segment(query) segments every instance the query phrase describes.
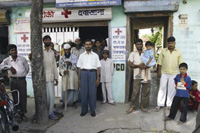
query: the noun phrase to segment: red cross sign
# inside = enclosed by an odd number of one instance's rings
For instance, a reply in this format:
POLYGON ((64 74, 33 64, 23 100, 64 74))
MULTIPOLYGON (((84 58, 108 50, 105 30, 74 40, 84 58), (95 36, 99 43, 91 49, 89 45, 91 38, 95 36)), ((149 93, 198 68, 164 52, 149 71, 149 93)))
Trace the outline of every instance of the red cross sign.
POLYGON ((118 27, 117 31, 114 32, 117 33, 118 36, 121 32, 122 33, 121 29, 120 31, 118 27))
POLYGON ((66 8, 62 13, 61 11, 61 15, 64 15, 66 19, 67 18, 70 17, 67 15, 71 15, 71 11, 68 11, 66 8))
POLYGON ((29 38, 25 36, 27 35, 23 34, 23 37, 22 35, 21 40, 23 40, 23 42, 27 42, 25 41, 29 38))

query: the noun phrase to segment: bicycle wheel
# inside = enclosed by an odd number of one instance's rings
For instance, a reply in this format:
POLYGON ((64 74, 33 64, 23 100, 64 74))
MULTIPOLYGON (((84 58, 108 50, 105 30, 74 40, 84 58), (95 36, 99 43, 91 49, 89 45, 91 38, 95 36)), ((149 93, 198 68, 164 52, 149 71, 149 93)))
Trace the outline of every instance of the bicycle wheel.
POLYGON ((0 109, 0 133, 10 133, 9 126, 4 112, 0 109))

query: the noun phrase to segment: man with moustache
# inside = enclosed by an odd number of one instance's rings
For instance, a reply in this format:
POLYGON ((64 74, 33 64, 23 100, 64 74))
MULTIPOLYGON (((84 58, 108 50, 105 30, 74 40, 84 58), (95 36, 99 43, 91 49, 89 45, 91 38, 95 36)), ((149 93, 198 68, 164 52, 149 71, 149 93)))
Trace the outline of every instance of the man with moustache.
POLYGON ((133 90, 131 99, 130 103, 130 107, 126 112, 126 114, 128 114, 132 113, 135 109, 138 103, 137 103, 139 100, 140 88, 141 90, 141 99, 140 108, 143 112, 147 113, 149 111, 145 108, 147 107, 149 103, 150 89, 151 75, 149 70, 148 73, 148 83, 143 84, 141 82, 144 77, 145 73, 145 69, 143 68, 147 67, 145 65, 141 65, 141 56, 142 56, 144 52, 143 51, 143 41, 141 39, 137 39, 135 44, 136 48, 136 51, 131 52, 128 59, 128 63, 129 67, 133 68, 133 81, 134 79, 133 86, 133 90), (139 68, 143 69, 142 70, 142 74, 141 78, 135 78, 135 77, 139 71, 139 68), (141 86, 142 85, 142 88, 141 86))
POLYGON ((58 85, 58 75, 56 63, 54 52, 51 48, 50 46, 51 44, 51 37, 48 35, 47 35, 43 37, 44 48, 43 52, 44 60, 44 66, 46 81, 47 100, 47 104, 49 112, 49 119, 54 120, 58 119, 58 118, 54 113, 53 108, 54 110, 55 96, 55 90, 54 85, 58 85))
MULTIPOLYGON (((26 75, 28 74, 29 70, 29 66, 27 60, 23 57, 18 55, 17 48, 17 46, 13 44, 9 44, 11 45, 8 45, 9 57, 8 57, 5 59, 3 61, 1 65, 5 66, 6 65, 11 66, 10 71, 9 69, 8 73, 10 76, 10 86, 11 90, 18 90, 19 92, 20 97, 19 98, 19 104, 17 107, 20 109, 21 113, 21 119, 26 122, 27 120, 28 122, 27 116, 26 118, 25 113, 27 113, 27 90, 26 75)), ((18 103, 18 97, 16 92, 14 92, 13 94, 12 92, 13 99, 15 104, 18 103)))
POLYGON ((80 116, 84 116, 87 114, 88 110, 88 104, 89 102, 91 116, 94 117, 96 116, 95 110, 96 106, 96 88, 99 84, 99 70, 101 65, 100 62, 98 55, 92 51, 92 44, 91 40, 85 40, 84 46, 86 50, 85 52, 81 54, 79 58, 77 64, 78 69, 79 67, 78 79, 78 83, 81 89, 81 106, 82 110, 80 116))
POLYGON ((159 111, 160 109, 160 107, 164 107, 165 106, 165 102, 166 100, 166 105, 169 109, 171 105, 176 92, 174 80, 175 77, 178 72, 178 68, 179 66, 183 61, 181 52, 176 48, 175 47, 175 38, 173 37, 169 37, 167 40, 168 44, 168 48, 164 48, 161 52, 159 56, 157 64, 158 64, 158 71, 157 75, 159 79, 160 77, 160 85, 158 94, 157 99, 157 106, 155 111, 159 111), (167 96, 166 94, 167 92, 167 96))
POLYGON ((80 38, 76 38, 75 41, 75 47, 71 48, 71 53, 77 56, 78 58, 80 55, 81 54, 84 52, 85 52, 85 48, 83 47, 81 43, 82 43, 80 38))

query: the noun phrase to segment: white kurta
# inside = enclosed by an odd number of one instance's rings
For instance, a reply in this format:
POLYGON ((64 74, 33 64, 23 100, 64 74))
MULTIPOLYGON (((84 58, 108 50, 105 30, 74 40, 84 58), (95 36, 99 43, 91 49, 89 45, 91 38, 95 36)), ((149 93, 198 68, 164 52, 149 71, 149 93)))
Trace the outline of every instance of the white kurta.
POLYGON ((101 72, 100 75, 101 73, 100 82, 111 82, 112 81, 112 77, 114 68, 113 67, 113 63, 111 59, 107 58, 107 60, 102 59, 100 62, 101 62, 101 67, 100 70, 101 72))
POLYGON ((77 60, 77 56, 72 54, 71 53, 70 58, 66 58, 65 55, 62 56, 61 61, 61 67, 60 72, 62 76, 62 88, 63 92, 62 95, 63 102, 65 102, 65 93, 66 95, 65 91, 67 90, 67 104, 72 104, 78 100, 78 77, 76 65, 77 60), (66 62, 67 60, 73 64, 71 65, 67 65, 66 62), (66 74, 63 72, 66 70, 68 70, 68 73, 66 74), (68 81, 68 82, 65 81, 69 80, 68 81))
MULTIPOLYGON (((62 62, 62 64, 60 72, 62 76, 62 87, 64 92, 66 88, 66 74, 64 74, 65 69, 66 70, 70 71, 67 73, 68 79, 68 85, 67 89, 70 90, 78 90, 78 76, 76 67, 77 57, 78 56, 76 56, 72 54, 71 55, 69 59, 68 57, 69 61, 72 63, 72 66, 68 66, 63 64, 62 62)), ((61 62, 65 61, 68 58, 65 58, 64 54, 61 59, 62 60, 61 62)))
POLYGON ((114 101, 112 93, 112 77, 114 68, 113 67, 113 63, 111 59, 107 58, 106 60, 102 59, 101 62, 101 67, 100 72, 101 70, 100 80, 102 87, 103 99, 104 104, 108 98, 108 103, 114 103, 114 101), (107 93, 107 98, 106 95, 106 91, 107 93))

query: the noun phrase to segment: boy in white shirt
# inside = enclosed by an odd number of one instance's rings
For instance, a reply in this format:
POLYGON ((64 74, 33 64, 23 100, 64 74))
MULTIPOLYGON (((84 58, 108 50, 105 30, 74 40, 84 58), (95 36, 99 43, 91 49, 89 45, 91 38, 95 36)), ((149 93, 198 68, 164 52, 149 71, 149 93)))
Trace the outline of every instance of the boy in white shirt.
POLYGON ((115 105, 115 104, 112 93, 112 82, 113 68, 113 64, 112 59, 108 58, 109 54, 109 51, 108 50, 104 50, 103 53, 103 59, 101 61, 101 68, 100 81, 102 84, 102 89, 103 99, 103 103, 107 103, 106 102, 108 98, 108 103, 112 104, 110 105, 115 105), (107 95, 106 97, 106 93, 107 91, 107 95))

